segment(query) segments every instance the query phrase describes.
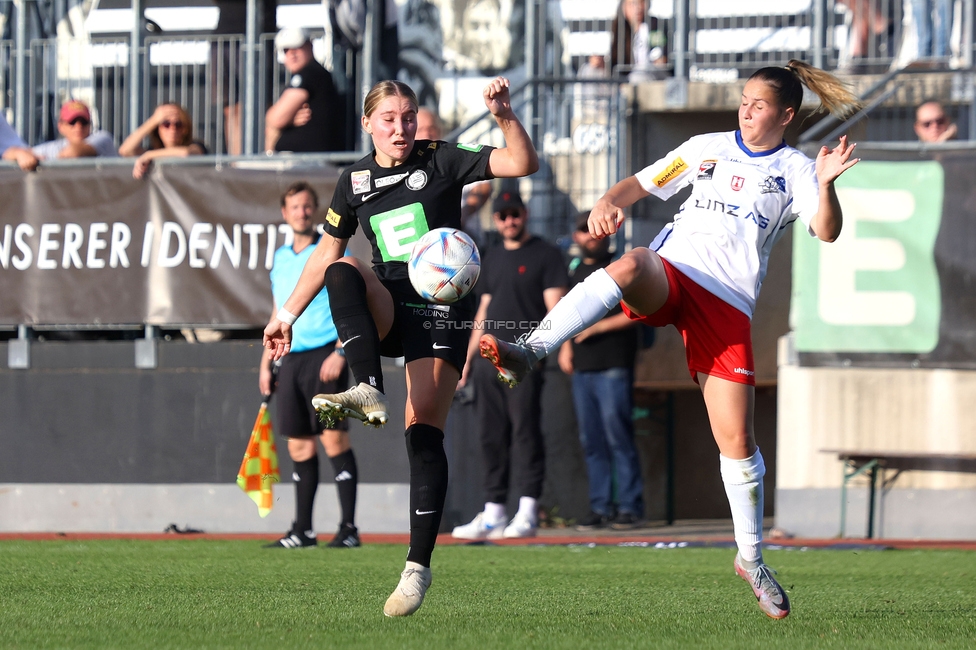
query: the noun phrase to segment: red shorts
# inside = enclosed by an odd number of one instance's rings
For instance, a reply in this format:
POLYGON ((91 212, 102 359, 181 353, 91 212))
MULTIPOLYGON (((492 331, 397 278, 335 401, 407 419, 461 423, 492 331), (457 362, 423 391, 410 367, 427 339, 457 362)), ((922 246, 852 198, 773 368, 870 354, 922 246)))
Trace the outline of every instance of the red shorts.
POLYGON ((622 310, 632 319, 653 327, 663 327, 672 323, 681 334, 685 345, 687 364, 693 380, 697 381, 697 372, 748 385, 756 385, 750 321, 749 317, 688 278, 665 259, 661 257, 669 284, 669 294, 666 302, 656 313, 646 316, 634 314, 621 302, 622 310))

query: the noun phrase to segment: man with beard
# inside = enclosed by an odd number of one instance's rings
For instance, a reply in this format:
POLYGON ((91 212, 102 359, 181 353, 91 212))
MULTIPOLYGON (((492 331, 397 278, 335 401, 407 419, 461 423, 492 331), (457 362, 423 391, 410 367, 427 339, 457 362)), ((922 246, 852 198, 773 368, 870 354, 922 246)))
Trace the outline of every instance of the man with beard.
POLYGON ((463 387, 469 379, 475 381, 478 419, 481 426, 481 440, 485 473, 486 504, 472 522, 455 528, 452 535, 460 539, 526 538, 535 536, 538 524, 537 501, 541 494, 545 470, 545 461, 541 421, 542 372, 515 388, 509 388, 498 382, 493 365, 475 357, 481 333, 517 337, 529 331, 565 293, 567 280, 562 256, 558 248, 531 234, 527 226, 528 213, 515 184, 503 184, 492 205, 494 221, 503 241, 485 252, 478 287, 482 294, 468 350, 468 359, 458 387, 463 387), (509 521, 506 509, 510 485, 520 495, 518 513, 509 521))
MULTIPOLYGON (((561 370, 572 375, 574 402, 581 441, 587 465, 591 513, 578 522, 577 530, 587 531, 608 526, 620 530, 637 528, 643 519, 643 487, 639 455, 635 446, 632 417, 634 363, 637 350, 637 334, 634 322, 617 306, 603 318, 573 338, 571 347, 563 346, 558 357, 561 370)), ((570 287, 576 286, 597 270, 605 267, 614 259, 609 250, 610 238, 596 239, 589 234, 587 224, 589 211, 579 214, 573 238, 582 255, 570 264, 570 287)))

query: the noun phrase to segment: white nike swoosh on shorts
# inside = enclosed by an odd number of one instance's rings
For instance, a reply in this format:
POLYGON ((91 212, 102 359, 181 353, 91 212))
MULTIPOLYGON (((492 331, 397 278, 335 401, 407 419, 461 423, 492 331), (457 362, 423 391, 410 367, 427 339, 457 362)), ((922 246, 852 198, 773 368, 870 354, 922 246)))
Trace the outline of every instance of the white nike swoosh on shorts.
POLYGON ((418 509, 416 511, 415 509, 415 514, 420 515, 424 515, 433 514, 437 512, 436 510, 426 511, 422 511, 418 509))
POLYGON ((449 349, 452 347, 450 346, 439 345, 435 343, 432 346, 434 350, 438 350, 449 349))
POLYGON ((348 345, 348 343, 356 339, 361 337, 361 335, 356 335, 343 342, 343 346, 348 345))

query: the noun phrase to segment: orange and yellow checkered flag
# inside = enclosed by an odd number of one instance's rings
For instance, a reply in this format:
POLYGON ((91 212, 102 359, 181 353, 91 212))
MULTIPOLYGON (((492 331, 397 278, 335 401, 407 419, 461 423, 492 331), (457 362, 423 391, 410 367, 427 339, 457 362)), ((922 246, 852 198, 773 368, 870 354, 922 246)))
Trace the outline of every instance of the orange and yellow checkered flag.
POLYGON ((257 505, 260 517, 266 517, 272 508, 273 502, 272 484, 280 482, 280 475, 277 455, 267 399, 262 404, 237 476, 237 483, 257 505))

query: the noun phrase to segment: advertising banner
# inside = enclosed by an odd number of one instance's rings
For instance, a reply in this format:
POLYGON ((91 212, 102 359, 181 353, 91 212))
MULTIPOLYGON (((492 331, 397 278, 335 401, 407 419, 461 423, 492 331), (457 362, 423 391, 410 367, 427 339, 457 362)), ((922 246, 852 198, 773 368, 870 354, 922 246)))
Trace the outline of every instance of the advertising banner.
POLYGON ((146 324, 158 325, 257 326, 266 323, 272 308, 269 275, 275 249, 291 242, 291 231, 281 220, 280 195, 295 180, 307 180, 320 196, 320 218, 330 201, 339 172, 331 166, 280 171, 209 165, 159 165, 143 180, 133 180, 130 165, 50 167, 28 175, 10 168, 0 172, 0 324, 55 325, 146 324))
POLYGON ((976 368, 976 185, 976 152, 954 150, 928 156, 915 152, 859 153, 866 158, 839 178, 835 188, 844 213, 844 229, 836 242, 828 244, 807 236, 794 236, 793 292, 791 321, 801 365, 848 365, 976 368))

